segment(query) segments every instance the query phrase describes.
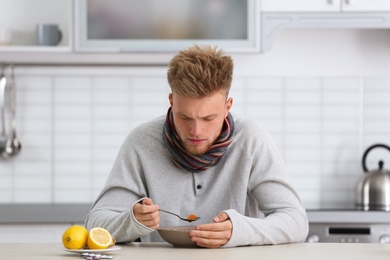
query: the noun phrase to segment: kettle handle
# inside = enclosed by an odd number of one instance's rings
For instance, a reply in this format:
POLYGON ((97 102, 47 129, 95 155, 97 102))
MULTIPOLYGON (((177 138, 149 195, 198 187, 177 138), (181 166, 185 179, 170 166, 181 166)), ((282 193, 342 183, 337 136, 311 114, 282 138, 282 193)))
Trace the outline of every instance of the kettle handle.
MULTIPOLYGON (((390 152, 390 147, 384 144, 376 144, 367 148, 367 149, 364 153, 362 160, 362 164, 364 172, 368 172, 368 170, 366 166, 366 158, 369 152, 373 149, 379 147, 385 148, 389 150, 390 152)), ((379 168, 382 169, 383 165, 383 161, 379 161, 379 168)))

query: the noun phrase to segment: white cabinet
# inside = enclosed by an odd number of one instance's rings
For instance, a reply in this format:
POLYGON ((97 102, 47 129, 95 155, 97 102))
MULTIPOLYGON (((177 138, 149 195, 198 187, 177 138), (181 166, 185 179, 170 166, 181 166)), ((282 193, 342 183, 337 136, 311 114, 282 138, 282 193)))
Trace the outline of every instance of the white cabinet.
MULTIPOLYGON (((202 45, 206 43, 221 47, 227 52, 236 53, 259 52, 260 46, 259 34, 260 30, 260 0, 246 0, 246 5, 233 1, 228 1, 220 6, 204 2, 198 11, 194 12, 194 18, 199 13, 206 14, 202 11, 205 6, 210 13, 201 20, 208 21, 214 26, 219 25, 226 30, 223 37, 216 35, 221 33, 220 29, 209 26, 187 26, 183 23, 179 23, 178 28, 179 37, 168 37, 174 30, 165 23, 174 21, 168 14, 174 10, 161 3, 165 15, 162 23, 158 18, 157 25, 160 29, 155 38, 144 37, 145 28, 141 26, 139 30, 141 34, 135 38, 124 36, 111 35, 112 30, 106 30, 107 35, 100 35, 101 27, 107 17, 115 17, 116 13, 122 14, 121 18, 133 20, 132 16, 117 7, 112 8, 113 4, 106 4, 110 1, 100 1, 99 9, 94 1, 82 0, 0 0, 2 13, 0 17, 0 36, 3 29, 12 32, 11 41, 0 41, 0 64, 45 64, 50 66, 54 64, 64 65, 85 64, 121 64, 166 65, 174 52, 196 43, 202 45), (37 46, 36 28, 37 24, 57 24, 62 32, 62 41, 56 46, 37 46), (100 18, 101 24, 94 22, 98 26, 89 30, 86 7, 88 3, 93 8, 96 17, 100 18), (228 14, 232 17, 237 14, 237 23, 230 19, 231 25, 217 18, 215 12, 224 17, 228 14), (197 36, 199 29, 210 28, 207 38, 202 35, 197 36), (232 34, 232 26, 239 26, 235 34, 232 34), (189 29, 193 29, 195 33, 193 37, 188 35, 189 29), (90 31, 98 32, 97 35, 90 35, 90 31), (107 13, 109 9, 114 9, 114 13, 107 13), (241 8, 238 16, 237 6, 241 8), (223 10, 231 12, 224 14, 223 10)), ((160 17, 158 10, 154 4, 148 3, 148 15, 142 15, 138 19, 146 17, 145 23, 149 23, 152 18, 160 17)), ((122 27, 117 25, 118 19, 109 19, 113 28, 122 28, 122 34, 126 32, 131 23, 120 21, 122 27)), ((120 2, 131 9, 130 4, 138 3, 125 0, 120 2)), ((194 0, 190 6, 183 5, 187 11, 192 10, 191 6, 198 1, 194 0)), ((186 14, 183 20, 190 20, 186 14)), ((184 14, 179 12, 180 19, 184 14)), ((151 1, 156 3, 161 1, 151 1)))
POLYGON ((385 12, 390 11, 390 0, 293 0, 262 0, 262 11, 267 12, 385 12))
POLYGON ((285 29, 294 28, 304 28, 317 29, 322 28, 335 29, 339 28, 358 29, 390 29, 390 0, 263 0, 261 8, 262 12, 261 19, 262 19, 261 42, 261 51, 268 51, 271 47, 273 39, 278 32, 285 29))
POLYGON ((177 0, 159 1, 121 0, 109 5, 106 1, 99 1, 77 0, 74 6, 74 51, 82 53, 91 52, 134 53, 144 52, 163 53, 174 53, 194 44, 209 44, 220 47, 226 52, 243 53, 260 51, 258 38, 259 32, 259 18, 260 13, 259 0, 225 0, 219 1, 177 0), (110 20, 109 17, 116 17, 110 20))
POLYGON ((339 11, 340 5, 340 0, 282 0, 263 0, 261 9, 265 12, 320 12, 318 11, 325 12, 334 12, 339 11))
POLYGON ((342 0, 341 10, 345 12, 389 12, 390 10, 390 1, 388 0, 342 0))

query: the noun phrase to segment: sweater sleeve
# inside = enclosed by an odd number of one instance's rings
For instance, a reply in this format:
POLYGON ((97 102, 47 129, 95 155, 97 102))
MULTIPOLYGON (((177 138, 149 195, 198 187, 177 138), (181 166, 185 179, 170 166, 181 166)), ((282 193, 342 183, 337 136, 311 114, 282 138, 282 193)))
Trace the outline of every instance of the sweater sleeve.
POLYGON ((124 142, 119 152, 105 186, 93 205, 91 210, 86 218, 85 224, 88 230, 97 226, 105 228, 114 236, 117 242, 128 242, 133 241, 138 238, 150 234, 153 230, 143 225, 134 218, 133 211, 133 206, 145 197, 148 197, 148 193, 142 179, 143 173, 139 157, 136 150, 129 144, 134 144, 134 138, 131 134, 124 142))
POLYGON ((224 212, 229 216, 233 226, 232 236, 228 242, 224 247, 230 247, 254 245, 265 245, 289 243, 304 242, 308 231, 307 220, 306 216, 303 212, 300 214, 296 214, 296 212, 276 212, 263 219, 248 217, 240 214, 232 208, 224 212))
POLYGON ((226 210, 225 213, 228 214, 233 226, 233 230, 231 238, 225 247, 252 245, 281 244, 286 243, 304 242, 308 232, 308 221, 306 212, 297 192, 292 185, 289 175, 281 156, 278 151, 269 134, 265 129, 256 127, 253 136, 255 136, 251 143, 251 147, 246 146, 246 151, 254 158, 250 175, 248 195, 253 198, 264 217, 256 218, 245 216, 232 209, 226 210))
MULTIPOLYGON (((86 228, 89 230, 97 226, 102 227, 110 231, 110 232, 115 238, 117 242, 129 242, 133 241, 138 238, 149 234, 154 231, 154 230, 145 226, 136 220, 133 213, 132 209, 135 203, 129 208, 129 209, 123 212, 119 212, 112 207, 107 208, 98 206, 94 206, 93 210, 89 213, 86 219, 86 228)), ((136 202, 142 201, 143 197, 142 199, 136 202)))

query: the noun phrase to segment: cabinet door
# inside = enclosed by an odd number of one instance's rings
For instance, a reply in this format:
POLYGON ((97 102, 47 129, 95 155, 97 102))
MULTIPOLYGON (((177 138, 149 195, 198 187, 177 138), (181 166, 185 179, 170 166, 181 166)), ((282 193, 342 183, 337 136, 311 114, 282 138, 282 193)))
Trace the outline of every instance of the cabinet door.
MULTIPOLYGON (((265 12, 340 12, 341 0, 262 0, 262 5, 261 9, 265 12)), ((390 1, 388 0, 382 0, 385 1, 390 1)), ((370 2, 370 0, 365 1, 370 2)), ((349 0, 352 1, 354 0, 349 0)), ((379 1, 381 0, 376 0, 379 1)))
POLYGON ((345 12, 386 12, 390 11, 390 1, 388 0, 342 0, 342 11, 345 12))

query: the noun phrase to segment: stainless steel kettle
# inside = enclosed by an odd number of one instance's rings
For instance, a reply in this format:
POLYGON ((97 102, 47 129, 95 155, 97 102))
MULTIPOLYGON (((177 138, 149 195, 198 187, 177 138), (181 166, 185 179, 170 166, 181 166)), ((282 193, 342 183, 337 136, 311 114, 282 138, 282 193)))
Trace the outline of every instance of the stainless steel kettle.
POLYGON ((385 148, 390 151, 390 147, 386 145, 382 144, 376 144, 369 147, 365 152, 362 159, 362 164, 365 175, 359 180, 357 188, 357 208, 364 211, 373 210, 390 211, 390 171, 384 170, 384 163, 381 159, 378 163, 378 169, 370 171, 369 172, 366 166, 366 158, 368 154, 372 149, 380 147, 385 148))

